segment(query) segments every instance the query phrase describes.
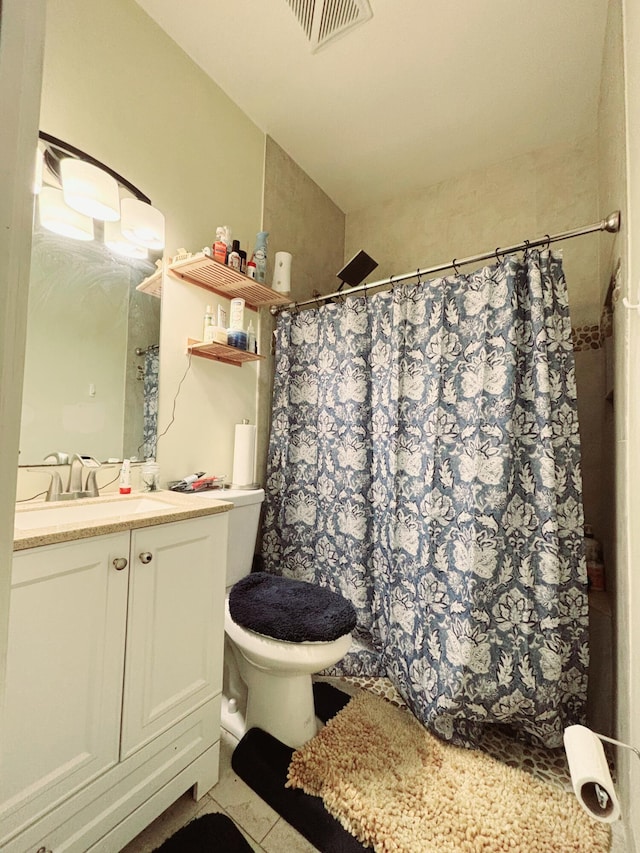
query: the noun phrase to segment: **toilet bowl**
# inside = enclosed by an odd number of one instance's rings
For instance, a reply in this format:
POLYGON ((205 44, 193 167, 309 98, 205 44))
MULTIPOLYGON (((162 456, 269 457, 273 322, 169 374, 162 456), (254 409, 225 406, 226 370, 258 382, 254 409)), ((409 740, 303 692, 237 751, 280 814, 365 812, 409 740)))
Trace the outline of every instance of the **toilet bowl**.
POLYGON ((247 686, 244 720, 245 731, 255 726, 262 729, 294 749, 300 747, 317 733, 312 684, 312 675, 338 662, 350 649, 352 635, 346 634, 333 641, 293 642, 271 638, 238 625, 230 616, 228 598, 225 604, 225 629, 228 639, 233 643, 241 677, 247 686))
POLYGON ((263 489, 214 491, 203 494, 214 499, 229 501, 235 507, 229 514, 225 617, 225 632, 222 705, 222 726, 239 740, 249 728, 259 727, 290 747, 297 748, 317 733, 312 687, 312 675, 336 663, 347 653, 351 644, 350 632, 329 641, 291 642, 263 634, 234 622, 229 611, 229 592, 238 581, 250 574, 264 493, 263 489))

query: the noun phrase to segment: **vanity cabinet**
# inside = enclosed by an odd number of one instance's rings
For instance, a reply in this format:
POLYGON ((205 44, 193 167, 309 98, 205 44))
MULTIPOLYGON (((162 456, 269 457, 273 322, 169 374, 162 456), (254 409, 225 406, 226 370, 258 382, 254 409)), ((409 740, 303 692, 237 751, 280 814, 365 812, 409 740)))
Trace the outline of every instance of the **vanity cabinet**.
POLYGON ((195 520, 132 531, 131 565, 124 686, 121 758, 127 758, 175 722, 219 693, 222 685, 222 636, 225 567, 221 565, 212 573, 217 553, 226 554, 226 538, 221 552, 221 536, 216 543, 209 534, 210 520, 195 520))
POLYGON ((226 512, 14 552, 8 643, 6 699, 0 745, 0 847, 5 853, 113 851, 120 849, 173 801, 193 785, 197 799, 217 782, 227 533, 226 512))

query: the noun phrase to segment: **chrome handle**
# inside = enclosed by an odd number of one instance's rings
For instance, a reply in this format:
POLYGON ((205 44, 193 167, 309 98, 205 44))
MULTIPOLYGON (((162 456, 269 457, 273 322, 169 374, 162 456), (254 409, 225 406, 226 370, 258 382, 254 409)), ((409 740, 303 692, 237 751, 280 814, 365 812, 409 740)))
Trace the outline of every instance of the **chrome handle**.
POLYGON ((144 564, 148 564, 152 559, 152 554, 149 552, 142 552, 139 556, 139 560, 144 564))
POLYGON ((115 558, 113 561, 113 567, 118 571, 124 570, 128 566, 128 562, 126 558, 115 558))

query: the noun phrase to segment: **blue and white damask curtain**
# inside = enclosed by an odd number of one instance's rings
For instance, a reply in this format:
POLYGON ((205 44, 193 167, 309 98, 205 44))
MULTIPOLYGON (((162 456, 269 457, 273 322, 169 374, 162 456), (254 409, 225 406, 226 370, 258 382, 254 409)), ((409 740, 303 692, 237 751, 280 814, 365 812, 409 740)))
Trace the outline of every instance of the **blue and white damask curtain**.
POLYGON ((525 736, 552 747, 560 745, 564 726, 583 719, 588 666, 586 573, 583 559, 580 455, 573 354, 565 283, 560 258, 533 250, 521 261, 515 255, 476 272, 396 287, 391 291, 279 317, 263 549, 267 570, 329 586, 354 602, 358 615, 357 644, 336 669, 335 674, 388 676, 419 719, 441 737, 460 743, 474 742, 485 723, 513 725, 525 736))
POLYGON ((144 364, 143 391, 143 441, 142 450, 144 459, 155 458, 157 441, 158 396, 159 390, 159 349, 157 345, 151 345, 146 348, 144 364))

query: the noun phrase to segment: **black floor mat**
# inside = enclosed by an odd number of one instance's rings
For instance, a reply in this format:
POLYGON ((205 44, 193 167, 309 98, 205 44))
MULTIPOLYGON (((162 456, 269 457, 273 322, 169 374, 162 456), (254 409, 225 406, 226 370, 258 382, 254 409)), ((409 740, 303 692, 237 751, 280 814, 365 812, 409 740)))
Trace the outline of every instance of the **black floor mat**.
POLYGON ((347 705, 351 697, 347 694, 326 682, 314 682, 313 687, 314 701, 316 716, 325 723, 334 716, 347 705))
MULTIPOLYGON (((362 853, 366 848, 341 826, 339 822, 326 811, 321 798, 311 796, 298 789, 285 788, 288 769, 294 750, 260 729, 254 728, 245 734, 232 755, 232 769, 265 801, 322 853, 362 853)), ((348 703, 350 697, 327 683, 319 682, 313 685, 317 716, 325 722, 332 717, 348 703)))
POLYGON ((195 819, 183 827, 156 849, 153 853, 252 853, 252 848, 230 818, 220 813, 210 813, 195 819))

